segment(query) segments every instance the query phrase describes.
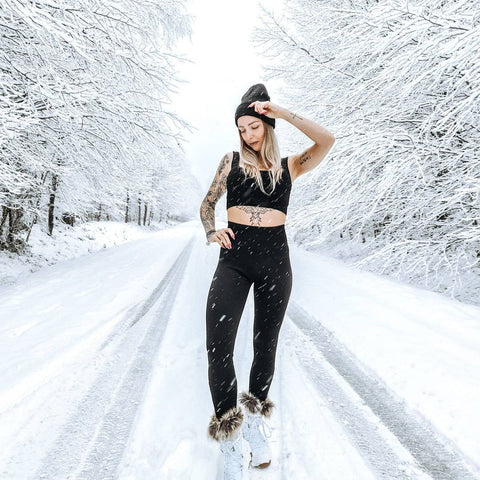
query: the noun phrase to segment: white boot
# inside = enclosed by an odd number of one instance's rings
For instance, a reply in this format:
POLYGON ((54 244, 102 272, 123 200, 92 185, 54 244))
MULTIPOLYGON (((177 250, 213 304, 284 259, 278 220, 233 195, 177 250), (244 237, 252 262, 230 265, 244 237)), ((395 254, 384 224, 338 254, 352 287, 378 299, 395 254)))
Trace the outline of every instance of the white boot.
POLYGON ((224 463, 224 480, 242 480, 243 462, 243 441, 241 432, 239 430, 231 440, 220 440, 220 448, 223 453, 224 463))
POLYGON ((251 466, 258 468, 265 468, 269 466, 271 462, 271 452, 268 443, 265 428, 269 428, 264 419, 270 416, 274 404, 268 398, 263 402, 250 393, 242 392, 240 396, 240 402, 245 408, 245 420, 242 426, 243 437, 248 441, 251 451, 251 466))
POLYGON ((219 420, 214 413, 209 424, 208 432, 211 438, 219 442, 221 450, 223 454, 224 464, 224 480, 242 480, 243 462, 243 441, 241 432, 241 428, 244 418, 242 410, 238 407, 233 407, 222 415, 219 420))

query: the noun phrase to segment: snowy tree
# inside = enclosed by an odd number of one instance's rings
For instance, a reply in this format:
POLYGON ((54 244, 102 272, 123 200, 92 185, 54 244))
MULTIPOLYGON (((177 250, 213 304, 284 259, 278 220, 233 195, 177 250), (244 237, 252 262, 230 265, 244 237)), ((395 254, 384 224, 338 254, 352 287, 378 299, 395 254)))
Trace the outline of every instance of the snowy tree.
POLYGON ((0 199, 3 213, 0 234, 6 248, 15 249, 13 244, 24 239, 23 231, 38 217, 50 216, 50 232, 53 227, 55 201, 71 214, 84 218, 98 215, 99 204, 114 219, 123 219, 128 189, 133 202, 140 191, 155 212, 165 196, 175 197, 184 187, 174 168, 183 161, 179 145, 184 140, 178 130, 192 127, 166 108, 177 83, 175 63, 187 60, 173 53, 176 40, 191 34, 190 17, 185 14, 183 2, 132 0, 98 2, 91 0, 52 2, 43 1, 1 0, 0 23, 1 54, 0 59, 0 199), (159 181, 161 194, 151 191, 152 181, 162 171, 159 181))
MULTIPOLYGON (((295 0, 286 2, 282 18, 276 18, 264 8, 262 27, 255 31, 253 39, 257 48, 269 60, 265 70, 267 78, 283 78, 285 85, 280 102, 292 110, 314 119, 333 132, 337 141, 327 160, 311 174, 299 179, 292 200, 292 215, 289 224, 297 240, 310 248, 325 248, 374 271, 391 275, 475 303, 480 302, 480 181, 479 136, 480 56, 480 13, 474 0, 401 1, 387 0, 382 2, 337 0, 330 1, 295 0)), ((289 148, 296 152, 308 147, 304 135, 290 131, 289 148)))

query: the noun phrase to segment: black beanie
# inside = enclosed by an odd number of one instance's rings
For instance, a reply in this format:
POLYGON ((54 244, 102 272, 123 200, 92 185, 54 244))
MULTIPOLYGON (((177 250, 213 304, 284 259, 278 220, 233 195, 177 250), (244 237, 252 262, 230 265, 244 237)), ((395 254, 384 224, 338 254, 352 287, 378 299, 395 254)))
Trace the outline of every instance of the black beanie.
POLYGON ((261 119, 275 128, 275 118, 271 118, 265 115, 256 112, 254 106, 248 108, 248 105, 255 101, 270 101, 270 97, 264 85, 260 83, 252 86, 248 89, 246 93, 242 96, 240 105, 237 108, 235 114, 235 122, 238 128, 238 118, 244 115, 248 115, 256 117, 261 119))

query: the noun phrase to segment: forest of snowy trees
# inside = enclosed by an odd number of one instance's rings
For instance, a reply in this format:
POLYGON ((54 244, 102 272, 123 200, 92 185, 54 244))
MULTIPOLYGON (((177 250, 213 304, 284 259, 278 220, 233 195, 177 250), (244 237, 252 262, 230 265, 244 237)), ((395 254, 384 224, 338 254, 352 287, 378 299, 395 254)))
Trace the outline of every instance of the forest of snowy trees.
MULTIPOLYGON (((261 26, 252 36, 256 49, 266 58, 266 79, 281 78, 286 86, 278 103, 319 122, 335 134, 336 144, 325 163, 295 184, 289 225, 295 240, 313 249, 325 248, 339 256, 375 272, 382 273, 473 303, 480 303, 480 100, 480 9, 474 0, 381 1, 319 0, 293 0, 286 3, 280 19, 263 10, 261 26)), ((295 131, 291 136, 286 154, 301 151, 309 145, 308 138, 295 131)))
POLYGON ((123 220, 148 225, 152 219, 160 221, 171 215, 180 218, 192 217, 195 207, 184 203, 183 195, 197 183, 188 173, 181 145, 184 139, 178 131, 192 128, 167 107, 178 81, 175 69, 177 62, 185 60, 173 54, 176 41, 191 34, 191 20, 183 2, 136 0, 86 0, 51 2, 43 0, 0 0, 0 248, 14 252, 24 252, 32 226, 39 221, 51 232, 59 220, 71 224, 76 220, 123 220))
MULTIPOLYGON (((281 16, 262 9, 260 25, 250 37, 263 63, 265 81, 279 78, 285 86, 272 100, 325 126, 335 134, 336 144, 322 165, 295 183, 288 223, 293 240, 309 248, 328 251, 357 265, 474 303, 480 303, 480 121, 480 11, 475 0, 315 0, 285 1, 281 16)), ((188 172, 180 131, 191 127, 168 107, 178 81, 174 66, 183 59, 174 53, 176 41, 191 35, 191 19, 183 2, 137 0, 107 1, 84 0, 59 2, 16 0, 0 0, 0 250, 22 252, 36 221, 52 232, 57 221, 118 220, 148 225, 151 220, 197 218, 198 203, 185 201, 185 192, 195 191, 199 183, 188 172)), ((309 147, 306 137, 292 128, 288 134, 286 155, 309 147)))

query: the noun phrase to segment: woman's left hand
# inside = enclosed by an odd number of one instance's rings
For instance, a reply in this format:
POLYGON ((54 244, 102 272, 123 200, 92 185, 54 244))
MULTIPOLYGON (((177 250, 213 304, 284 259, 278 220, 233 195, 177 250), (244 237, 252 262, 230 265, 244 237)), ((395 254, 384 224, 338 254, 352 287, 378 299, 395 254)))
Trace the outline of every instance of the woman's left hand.
POLYGON ((248 107, 254 106, 256 112, 260 114, 264 115, 270 118, 279 118, 282 110, 284 110, 279 106, 269 101, 256 101, 251 103, 248 107))

